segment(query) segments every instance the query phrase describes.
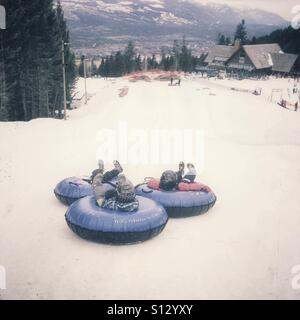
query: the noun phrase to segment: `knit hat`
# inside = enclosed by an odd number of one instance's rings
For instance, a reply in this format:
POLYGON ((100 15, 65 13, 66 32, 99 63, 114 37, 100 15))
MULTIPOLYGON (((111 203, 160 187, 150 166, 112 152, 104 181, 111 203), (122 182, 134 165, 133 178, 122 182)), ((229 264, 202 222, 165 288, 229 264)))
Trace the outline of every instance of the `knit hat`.
POLYGON ((102 173, 98 173, 93 179, 92 183, 93 187, 101 186, 102 184, 103 175, 102 173))
POLYGON ((164 172, 163 173, 160 180, 160 189, 168 191, 174 189, 177 185, 177 176, 175 172, 170 170, 164 172))
POLYGON ((136 196, 135 191, 135 189, 132 183, 123 175, 119 175, 118 179, 117 188, 117 201, 124 203, 134 202, 136 196))

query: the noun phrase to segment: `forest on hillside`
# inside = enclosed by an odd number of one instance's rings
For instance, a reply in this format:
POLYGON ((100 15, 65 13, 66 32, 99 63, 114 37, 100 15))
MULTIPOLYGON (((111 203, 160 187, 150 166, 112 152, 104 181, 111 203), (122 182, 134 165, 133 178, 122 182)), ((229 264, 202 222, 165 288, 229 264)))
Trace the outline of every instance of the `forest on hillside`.
MULTIPOLYGON (((207 56, 207 52, 197 56, 193 55, 186 41, 185 37, 183 37, 182 42, 175 40, 171 51, 166 53, 163 49, 161 52, 159 61, 154 53, 151 57, 146 57, 142 58, 141 55, 136 53, 133 43, 130 42, 124 51, 118 51, 117 53, 104 57, 101 61, 99 68, 96 67, 94 61, 92 61, 91 70, 91 76, 114 77, 119 77, 129 73, 147 69, 148 70, 158 69, 166 71, 172 71, 195 72, 199 66, 205 65, 205 59, 207 56)), ((247 32, 245 20, 243 20, 237 25, 233 40, 240 39, 242 44, 250 43, 247 37, 247 32)), ((221 45, 230 45, 233 43, 232 38, 219 33, 217 43, 221 45)), ((79 67, 79 75, 83 77, 84 75, 84 57, 82 57, 79 67)))
MULTIPOLYGON (((278 29, 267 35, 262 36, 257 38, 255 36, 250 39, 248 38, 246 24, 245 20, 241 20, 243 21, 237 26, 234 39, 240 38, 242 44, 259 44, 274 43, 278 43, 282 49, 285 53, 289 53, 296 54, 300 55, 300 29, 295 29, 291 26, 283 29, 278 29)), ((224 35, 221 32, 218 36, 218 44, 228 45, 232 42, 230 37, 224 35)))
MULTIPOLYGON (((65 60, 66 90, 66 98, 68 102, 72 102, 72 95, 77 75, 84 76, 84 56, 77 71, 75 63, 75 56, 71 50, 68 29, 61 3, 53 0, 13 0, 0 0, 0 4, 6 8, 6 30, 0 30, 0 121, 26 121, 37 118, 46 117, 63 118, 64 104, 63 56, 65 60)), ((204 64, 207 53, 200 56, 193 55, 184 37, 182 41, 174 40, 172 51, 167 52, 161 51, 160 58, 155 55, 144 57, 135 50, 134 45, 131 41, 123 51, 119 51, 103 58, 99 67, 92 61, 91 76, 114 77, 119 77, 132 72, 155 69, 190 72, 196 71, 198 66, 204 64)), ((246 23, 243 19, 237 26, 233 39, 220 33, 216 43, 226 45, 232 45, 234 39, 240 39, 242 44, 279 43, 284 52, 300 54, 300 29, 296 30, 291 27, 275 31, 263 37, 248 39, 246 23)), ((298 59, 298 67, 300 70, 300 59, 298 59)))
MULTIPOLYGON (((151 57, 142 57, 141 54, 137 53, 135 49, 134 45, 131 41, 123 51, 119 51, 103 58, 98 69, 93 59, 91 63, 91 76, 114 77, 120 77, 126 74, 137 71, 159 69, 166 71, 175 71, 173 70, 188 72, 192 72, 196 70, 196 66, 203 63, 207 55, 208 54, 203 54, 200 56, 194 56, 186 43, 184 38, 181 45, 178 40, 174 41, 172 52, 167 54, 162 50, 159 60, 154 53, 151 57)), ((79 76, 84 77, 84 57, 82 57, 78 70, 79 76)))
POLYGON ((279 43, 284 52, 288 53, 299 54, 300 56, 300 29, 295 29, 290 26, 288 28, 282 29, 277 30, 268 35, 260 37, 256 39, 254 39, 254 43, 258 44, 263 43, 279 43))
MULTIPOLYGON (((288 28, 282 29, 277 30, 268 35, 260 37, 256 39, 252 42, 253 44, 276 43, 278 43, 283 51, 283 52, 287 53, 298 54, 300 57, 300 29, 295 29, 290 26, 288 28)), ((300 58, 298 58, 295 65, 296 70, 300 70, 300 58)))
POLYGON ((63 114, 64 97, 63 88, 62 54, 63 42, 64 46, 66 69, 66 79, 67 99, 70 100, 76 76, 75 57, 69 46, 69 34, 61 5, 56 3, 52 0, 13 0, 0 0, 0 4, 6 8, 6 30, 0 30, 0 121, 25 121, 42 117, 56 117, 61 118, 63 114))

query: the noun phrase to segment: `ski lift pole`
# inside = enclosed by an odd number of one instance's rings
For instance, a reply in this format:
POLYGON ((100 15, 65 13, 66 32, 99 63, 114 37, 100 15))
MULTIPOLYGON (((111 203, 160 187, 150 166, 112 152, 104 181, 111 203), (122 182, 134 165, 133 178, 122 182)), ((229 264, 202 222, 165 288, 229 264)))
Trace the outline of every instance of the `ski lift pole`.
POLYGON ((145 56, 144 60, 145 58, 144 63, 144 71, 147 72, 148 70, 148 58, 146 54, 145 56))
POLYGON ((65 45, 70 45, 70 43, 65 43, 63 39, 62 41, 62 59, 63 77, 63 82, 64 100, 64 120, 67 120, 67 100, 66 83, 66 73, 65 66, 66 68, 65 61, 65 45))
POLYGON ((85 86, 85 103, 86 105, 88 100, 87 93, 87 79, 86 64, 86 60, 84 55, 83 57, 84 61, 83 59, 84 72, 85 86))

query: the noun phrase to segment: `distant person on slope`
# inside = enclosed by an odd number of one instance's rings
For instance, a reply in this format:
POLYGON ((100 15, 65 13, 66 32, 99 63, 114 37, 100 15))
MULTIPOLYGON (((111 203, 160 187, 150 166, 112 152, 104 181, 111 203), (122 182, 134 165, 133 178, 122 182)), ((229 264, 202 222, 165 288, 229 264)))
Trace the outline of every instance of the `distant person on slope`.
POLYGON ((298 94, 296 93, 294 93, 291 98, 291 103, 294 107, 296 112, 298 110, 299 100, 298 94))
POLYGON ((92 185, 95 198, 99 207, 105 208, 110 210, 117 211, 132 212, 138 210, 139 204, 136 198, 135 190, 133 184, 122 174, 120 174, 123 170, 118 161, 114 161, 115 169, 107 172, 103 175, 104 169, 104 165, 100 170, 102 169, 102 172, 100 172, 94 177, 92 185), (112 190, 110 185, 111 181, 114 177, 118 177, 117 179, 116 188, 112 190))

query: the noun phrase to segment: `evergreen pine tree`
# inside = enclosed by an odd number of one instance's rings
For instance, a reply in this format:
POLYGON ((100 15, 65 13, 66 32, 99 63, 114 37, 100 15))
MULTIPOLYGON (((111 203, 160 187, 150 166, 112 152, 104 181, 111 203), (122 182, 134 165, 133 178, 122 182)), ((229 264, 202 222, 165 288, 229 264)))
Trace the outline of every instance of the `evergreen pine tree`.
POLYGON ((95 63, 94 59, 92 59, 91 64, 91 76, 94 77, 98 75, 98 69, 95 63))
POLYGON ((113 73, 115 77, 120 77, 124 75, 125 69, 124 57, 120 51, 118 51, 115 56, 114 61, 114 71, 113 73))
POLYGON ((140 53, 137 57, 136 55, 135 62, 135 70, 138 71, 142 71, 143 69, 143 64, 142 59, 140 53))
POLYGON ((219 34, 218 37, 218 45, 225 45, 226 43, 226 39, 224 35, 223 34, 219 34))
POLYGON ((107 77, 112 77, 113 71, 113 67, 114 59, 112 53, 111 55, 107 57, 106 62, 106 73, 107 77))
POLYGON ((256 44, 257 40, 258 39, 254 36, 253 35, 251 42, 251 44, 256 44))
POLYGON ((247 33, 245 24, 245 20, 243 19, 237 26, 234 39, 239 39, 241 40, 241 44, 245 44, 247 41, 247 33))
POLYGON ((80 77, 84 77, 84 63, 85 57, 83 56, 81 56, 80 63, 78 69, 79 78, 80 77))
POLYGON ((110 71, 109 61, 109 57, 108 55, 105 59, 104 68, 104 77, 109 77, 110 73, 109 75, 110 71))
POLYGON ((226 37, 225 40, 225 45, 230 45, 231 43, 231 38, 230 37, 226 37))
POLYGON ((178 41, 179 40, 174 40, 172 51, 173 61, 174 63, 172 67, 174 70, 178 70, 179 66, 180 47, 178 41))
POLYGON ((153 54, 151 58, 148 58, 148 65, 149 69, 155 69, 159 66, 158 65, 155 54, 153 54))
POLYGON ((163 48, 161 51, 161 60, 158 67, 161 69, 166 71, 167 69, 167 57, 165 52, 163 48))
POLYGON ((133 70, 134 72, 134 62, 135 52, 133 43, 130 41, 125 49, 124 56, 125 72, 127 73, 131 73, 133 70))
MULTIPOLYGON (((7 30, 1 31, 0 56, 0 67, 1 71, 0 82, 0 120, 20 121, 33 119, 33 118, 54 116, 54 110, 57 108, 61 110, 63 98, 62 73, 62 40, 68 43, 68 32, 60 4, 54 6, 53 0, 35 0, 29 1, 23 0, 5 1, 7 17, 7 30)), ((70 99, 75 77, 75 57, 67 47, 65 52, 66 66, 67 97, 70 99)))
POLYGON ((98 75, 99 75, 103 77, 104 77, 104 68, 105 60, 106 59, 102 58, 100 64, 98 68, 98 73, 97 71, 98 75))
POLYGON ((179 69, 185 72, 188 72, 192 71, 193 67, 193 58, 191 52, 187 47, 185 39, 184 39, 183 43, 179 57, 179 69))

